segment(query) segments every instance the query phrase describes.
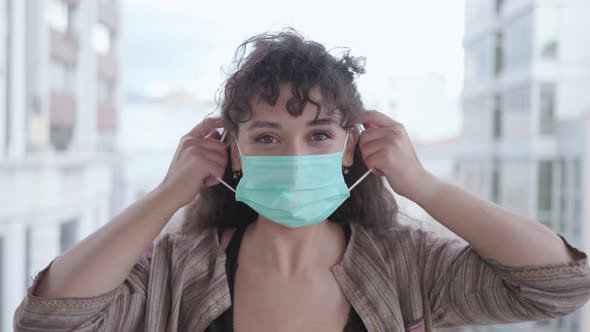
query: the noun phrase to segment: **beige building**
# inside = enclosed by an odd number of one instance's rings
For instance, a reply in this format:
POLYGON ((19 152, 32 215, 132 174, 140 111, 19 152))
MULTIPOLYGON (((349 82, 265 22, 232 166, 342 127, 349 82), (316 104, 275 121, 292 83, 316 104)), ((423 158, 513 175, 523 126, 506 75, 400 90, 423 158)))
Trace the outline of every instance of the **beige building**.
POLYGON ((120 20, 119 2, 115 0, 91 1, 67 0, 0 0, 0 331, 12 331, 12 316, 34 274, 79 239, 105 221, 111 213, 111 195, 113 178, 112 165, 120 103, 119 50, 120 20))

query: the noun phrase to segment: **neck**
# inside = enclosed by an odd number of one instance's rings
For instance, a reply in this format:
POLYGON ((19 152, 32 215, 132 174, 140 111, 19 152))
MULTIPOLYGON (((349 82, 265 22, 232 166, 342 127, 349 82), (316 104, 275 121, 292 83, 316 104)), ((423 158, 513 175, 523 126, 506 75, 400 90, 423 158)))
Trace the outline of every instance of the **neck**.
POLYGON ((285 275, 291 275, 314 272, 331 267, 341 260, 346 247, 346 240, 341 226, 328 220, 312 225, 296 228, 289 228, 271 221, 260 215, 257 219, 247 230, 244 236, 252 245, 252 261, 264 269, 270 269, 285 275))

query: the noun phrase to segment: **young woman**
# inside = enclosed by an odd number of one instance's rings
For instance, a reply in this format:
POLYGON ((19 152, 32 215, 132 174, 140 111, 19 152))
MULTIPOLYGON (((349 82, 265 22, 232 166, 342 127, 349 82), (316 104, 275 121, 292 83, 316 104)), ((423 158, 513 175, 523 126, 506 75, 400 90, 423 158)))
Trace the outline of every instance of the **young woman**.
POLYGON ((240 46, 235 70, 226 81, 220 99, 221 117, 205 119, 182 138, 166 175, 160 185, 47 266, 37 277, 15 314, 14 330, 200 331, 431 331, 433 327, 505 323, 561 317, 581 307, 590 297, 590 272, 586 255, 545 226, 509 212, 437 178, 422 167, 403 126, 383 113, 364 110, 353 78, 364 72, 362 61, 346 53, 335 57, 320 44, 305 39, 292 30, 255 36, 240 46), (416 202, 438 221, 464 240, 447 238, 422 229, 418 224, 399 224, 397 205, 385 182, 398 193, 416 202), (174 212, 189 204, 182 230, 157 237, 174 212), (222 138, 217 129, 225 129, 222 138))

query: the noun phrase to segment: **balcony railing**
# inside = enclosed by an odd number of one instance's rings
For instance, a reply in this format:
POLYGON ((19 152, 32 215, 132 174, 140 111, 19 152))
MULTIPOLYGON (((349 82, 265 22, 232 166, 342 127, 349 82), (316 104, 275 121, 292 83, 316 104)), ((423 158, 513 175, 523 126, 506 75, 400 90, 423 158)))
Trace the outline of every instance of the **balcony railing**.
POLYGON ((56 29, 49 28, 50 51, 51 57, 59 61, 67 64, 73 66, 77 65, 78 59, 79 47, 77 39, 70 33, 66 33, 55 30, 56 29))
POLYGON ((117 124, 117 118, 116 109, 113 104, 108 103, 104 104, 98 106, 97 111, 97 130, 100 132, 111 132, 115 131, 117 124))

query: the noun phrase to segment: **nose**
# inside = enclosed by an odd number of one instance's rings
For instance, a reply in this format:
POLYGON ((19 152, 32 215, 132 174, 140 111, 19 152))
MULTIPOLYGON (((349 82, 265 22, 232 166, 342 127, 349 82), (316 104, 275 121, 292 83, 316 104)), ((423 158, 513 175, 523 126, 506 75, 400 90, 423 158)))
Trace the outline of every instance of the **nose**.
POLYGON ((289 140, 288 144, 284 145, 286 150, 281 153, 284 155, 294 156, 303 155, 307 155, 308 153, 305 143, 298 140, 289 140))

